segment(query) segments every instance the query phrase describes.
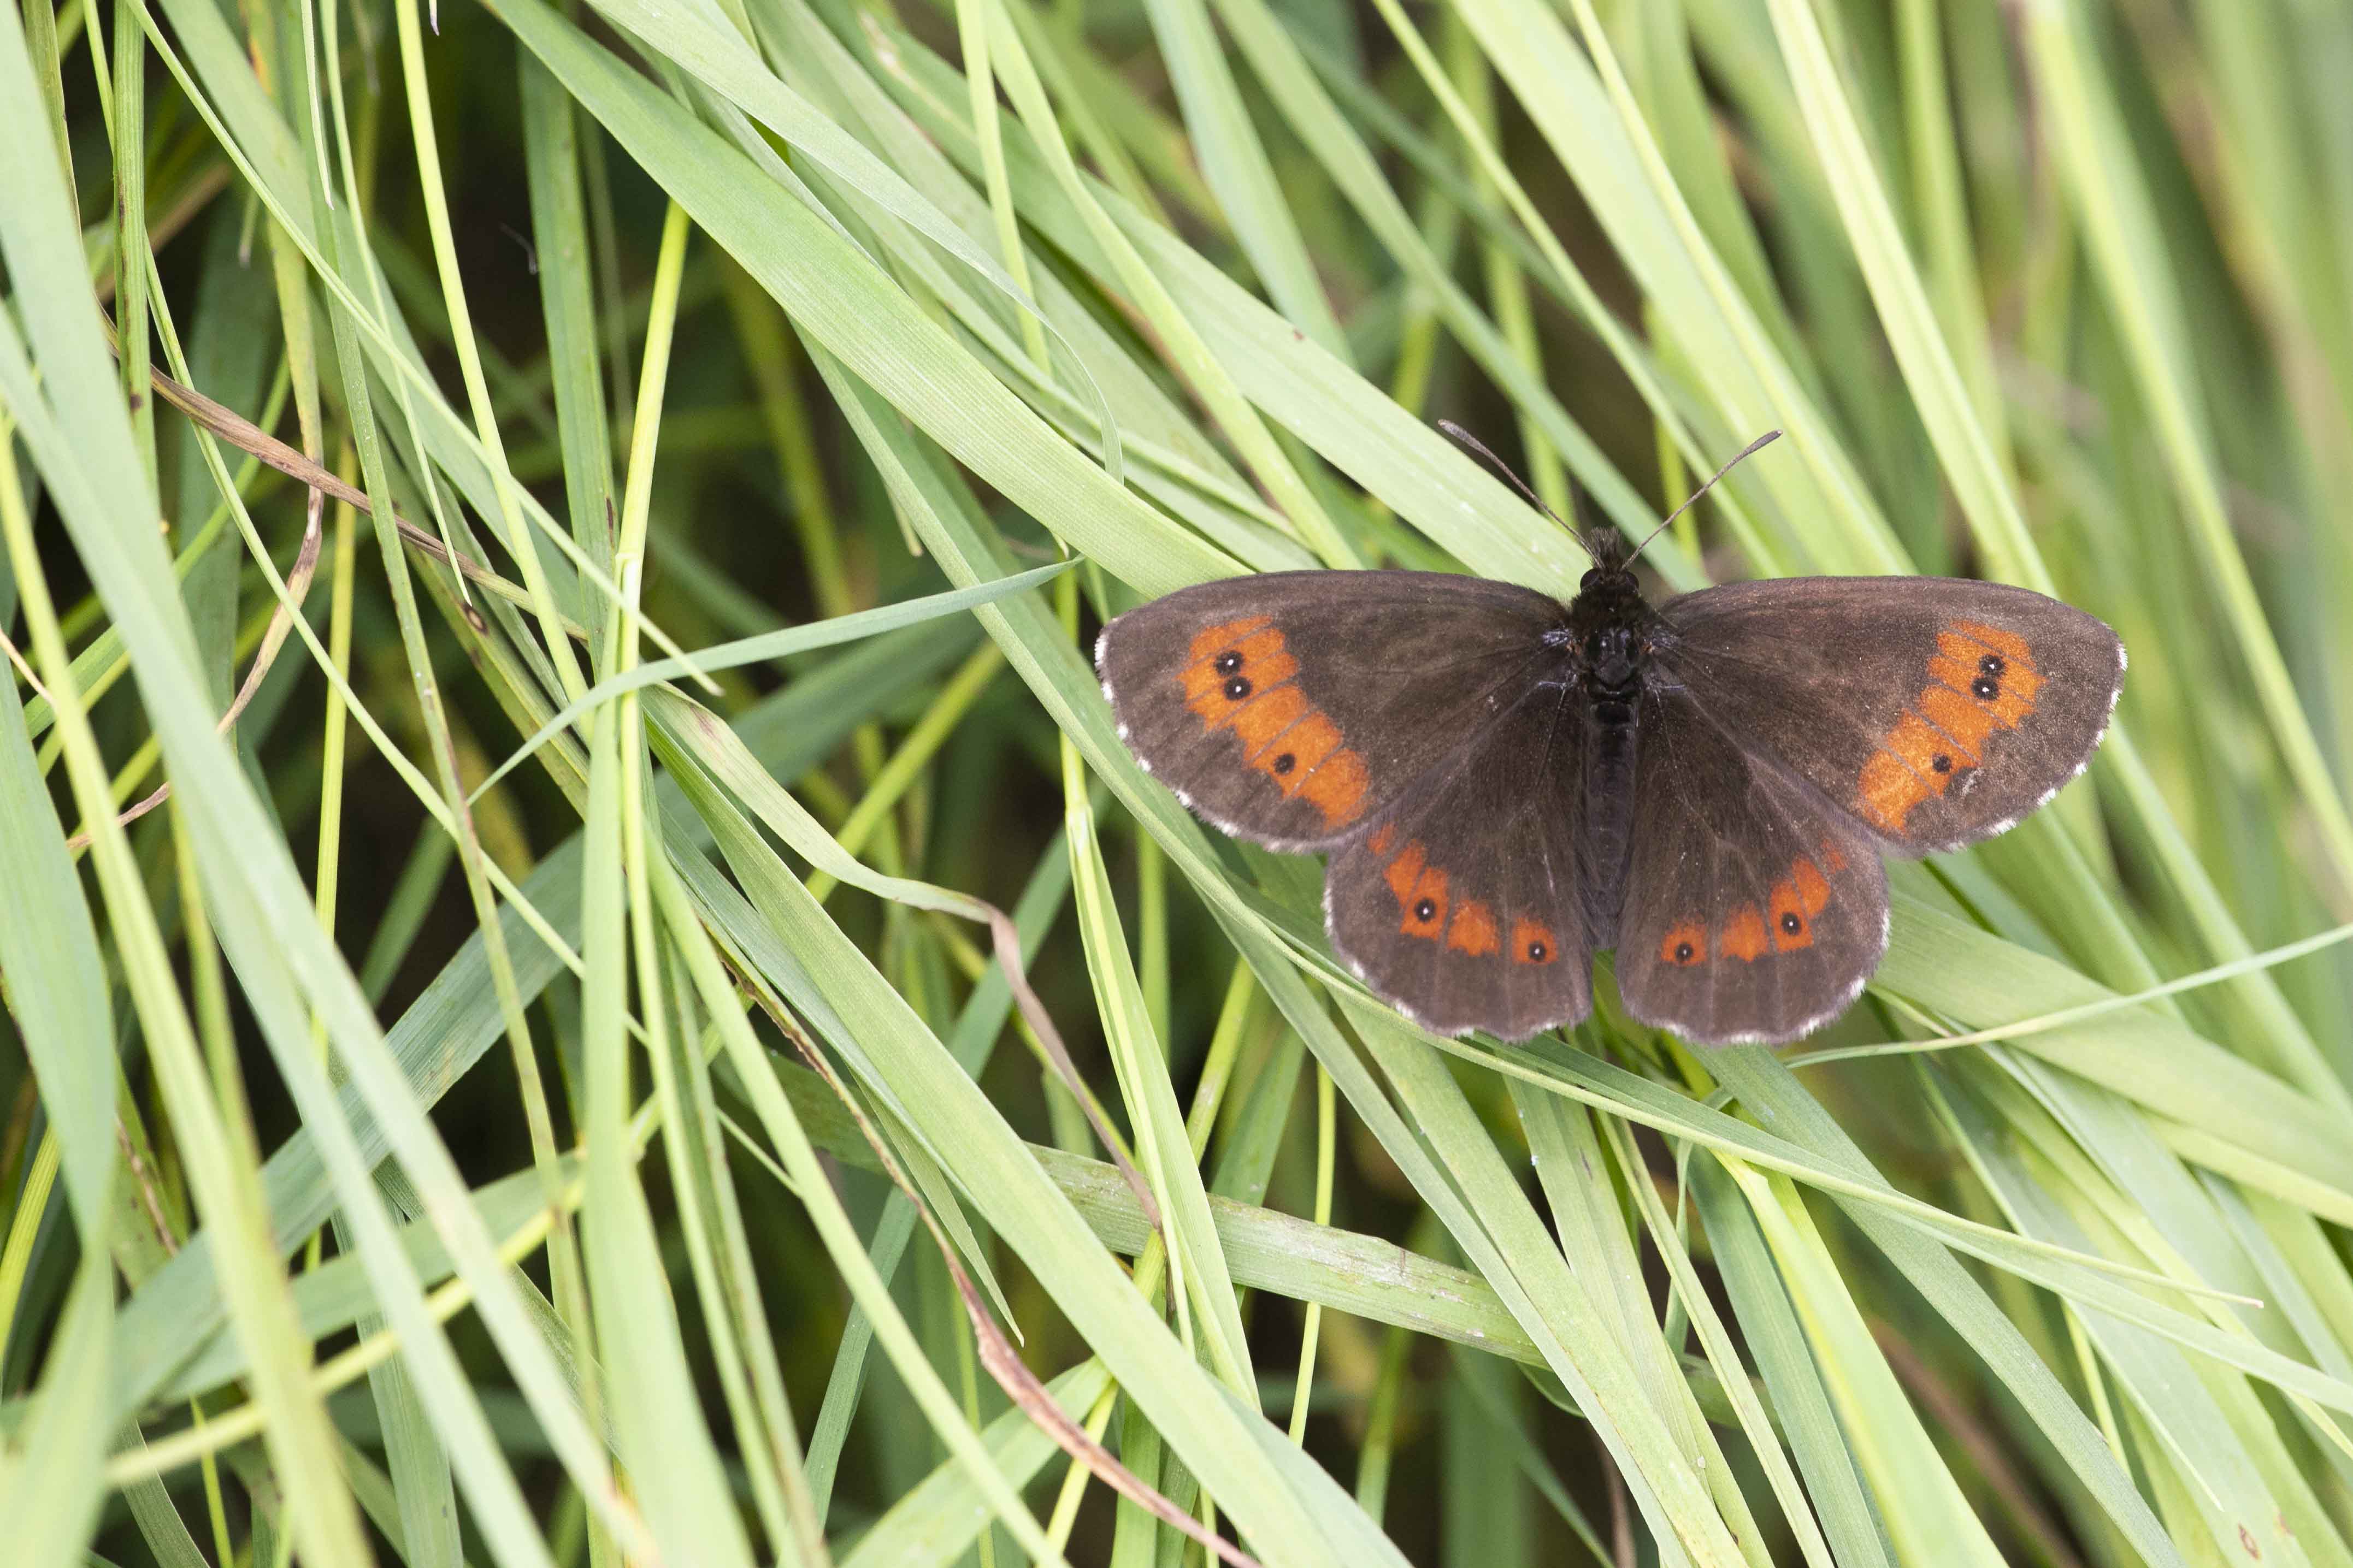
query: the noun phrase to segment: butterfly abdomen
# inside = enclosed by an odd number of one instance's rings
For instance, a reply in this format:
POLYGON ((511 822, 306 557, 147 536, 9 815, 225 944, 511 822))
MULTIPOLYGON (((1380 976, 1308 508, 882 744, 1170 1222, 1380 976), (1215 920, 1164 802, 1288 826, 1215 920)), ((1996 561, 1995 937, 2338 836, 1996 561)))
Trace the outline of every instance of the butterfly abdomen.
POLYGON ((1592 692, 1585 709, 1584 831, 1578 866, 1586 912, 1596 949, 1614 945, 1624 880, 1631 854, 1635 778, 1640 745, 1638 693, 1631 689, 1599 689, 1592 692))

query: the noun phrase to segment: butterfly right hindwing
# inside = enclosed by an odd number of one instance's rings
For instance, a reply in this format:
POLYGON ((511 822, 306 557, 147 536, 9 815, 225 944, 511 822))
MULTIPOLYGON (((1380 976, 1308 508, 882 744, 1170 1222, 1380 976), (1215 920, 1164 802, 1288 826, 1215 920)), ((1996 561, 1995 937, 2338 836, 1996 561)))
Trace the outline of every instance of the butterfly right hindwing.
POLYGON ((1852 1001, 1885 951, 1889 906, 1884 872, 1875 844, 1857 822, 1802 781, 1746 747, 1729 727, 1684 691, 1660 689, 1644 698, 1630 876, 1618 933, 1616 976, 1627 1010, 1646 1024, 1708 1043, 1786 1042, 1828 1022, 1852 1001))

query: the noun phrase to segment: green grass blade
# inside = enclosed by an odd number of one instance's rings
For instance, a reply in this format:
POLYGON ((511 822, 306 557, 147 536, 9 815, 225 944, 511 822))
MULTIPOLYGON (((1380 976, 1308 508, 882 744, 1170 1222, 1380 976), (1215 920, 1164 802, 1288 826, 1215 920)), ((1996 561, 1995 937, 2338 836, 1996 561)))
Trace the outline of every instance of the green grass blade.
POLYGON ((1278 310, 1327 352, 1345 360, 1348 345, 1265 147, 1258 135, 1203 0, 1154 0, 1145 7, 1206 179, 1278 310))

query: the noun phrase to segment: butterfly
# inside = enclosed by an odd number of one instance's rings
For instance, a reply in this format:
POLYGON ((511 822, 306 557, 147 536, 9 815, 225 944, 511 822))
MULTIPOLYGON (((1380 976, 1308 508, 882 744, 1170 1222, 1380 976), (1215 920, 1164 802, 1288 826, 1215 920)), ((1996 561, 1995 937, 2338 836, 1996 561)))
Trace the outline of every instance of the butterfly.
POLYGON ((1806 577, 1725 584, 1649 604, 1631 569, 1639 546, 1598 529, 1582 541, 1593 561, 1573 599, 1462 574, 1393 570, 1284 572, 1217 581, 1172 593, 1110 620, 1095 645, 1096 668, 1126 746, 1189 810, 1226 833, 1281 850, 1328 853, 1324 910, 1332 950, 1369 989, 1430 1032, 1522 1039, 1590 1014, 1594 956, 1614 948, 1616 985, 1630 1016, 1702 1044, 1787 1043, 1822 1026, 1852 1004, 1886 952, 1890 906, 1883 857, 1948 852, 2008 829, 2085 768, 2119 697, 2126 653, 2107 624, 2066 604, 2019 587, 1946 577, 1806 577))

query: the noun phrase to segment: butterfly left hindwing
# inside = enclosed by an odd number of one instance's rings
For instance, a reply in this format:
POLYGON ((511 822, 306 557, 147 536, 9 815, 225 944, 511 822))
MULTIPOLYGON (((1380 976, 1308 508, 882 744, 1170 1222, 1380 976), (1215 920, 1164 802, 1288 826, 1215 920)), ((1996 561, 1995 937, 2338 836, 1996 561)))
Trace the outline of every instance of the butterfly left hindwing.
POLYGON ((1590 1010, 1591 940, 1580 898, 1590 869, 1581 864, 1583 715, 1561 683, 1533 681, 1485 711, 1480 731, 1369 821, 1366 831, 1332 856, 1325 889, 1327 928, 1335 952, 1366 984, 1432 1032, 1459 1035, 1476 1028, 1512 1041, 1584 1017, 1590 1010))

